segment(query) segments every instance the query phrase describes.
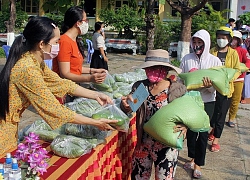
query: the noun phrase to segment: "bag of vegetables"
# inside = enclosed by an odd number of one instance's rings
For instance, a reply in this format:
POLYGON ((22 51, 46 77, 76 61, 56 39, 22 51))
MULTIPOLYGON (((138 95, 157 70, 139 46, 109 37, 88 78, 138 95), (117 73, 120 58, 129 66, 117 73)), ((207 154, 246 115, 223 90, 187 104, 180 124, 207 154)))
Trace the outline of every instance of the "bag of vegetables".
POLYGON ((43 119, 39 119, 35 121, 31 124, 31 125, 24 133, 25 137, 26 136, 31 132, 35 132, 36 134, 36 131, 41 130, 53 131, 52 130, 52 129, 43 119))
POLYGON ((38 137, 42 140, 49 142, 53 141, 54 138, 61 134, 65 134, 65 124, 58 128, 53 130, 43 119, 39 119, 37 120, 31 124, 31 125, 24 133, 25 136, 31 132, 34 132, 40 136, 38 137))
POLYGON ((107 131, 102 131, 97 128, 97 127, 90 125, 85 125, 77 124, 67 123, 65 129, 66 134, 67 134, 79 137, 90 139, 98 139, 103 140, 107 137, 108 133, 107 131))
POLYGON ((71 158, 76 158, 88 153, 91 152, 92 148, 96 147, 96 144, 90 142, 86 139, 84 139, 68 135, 59 135, 53 140, 50 146, 52 151, 56 154, 62 157, 71 158))
POLYGON ((106 72, 107 74, 105 79, 103 83, 92 83, 93 88, 99 91, 103 91, 111 93, 117 89, 118 87, 115 83, 115 81, 113 77, 107 72, 106 72))
POLYGON ((108 119, 118 120, 119 121, 115 124, 109 124, 118 130, 120 131, 127 132, 129 128, 130 118, 119 108, 115 105, 108 105, 103 109, 99 111, 98 111, 92 115, 92 118, 95 119, 99 119, 103 118, 108 119))
POLYGON ((102 107, 96 100, 84 98, 78 98, 76 99, 72 102, 66 103, 65 106, 66 106, 77 113, 81 114, 88 117, 91 117, 93 112, 97 111, 97 110, 102 108, 102 107))

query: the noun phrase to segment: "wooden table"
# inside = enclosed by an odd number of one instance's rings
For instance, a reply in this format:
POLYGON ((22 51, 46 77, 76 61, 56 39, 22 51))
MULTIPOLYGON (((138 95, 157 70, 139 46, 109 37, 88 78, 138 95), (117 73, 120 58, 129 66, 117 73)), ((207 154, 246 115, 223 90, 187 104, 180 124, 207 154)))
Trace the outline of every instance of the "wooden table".
MULTIPOLYGON (((50 144, 46 142, 41 144, 49 151, 50 158, 51 157, 49 162, 50 166, 48 167, 47 172, 40 176, 41 179, 52 180, 112 180, 125 180, 130 179, 131 170, 132 162, 132 155, 137 141, 136 134, 136 130, 135 117, 132 117, 130 123, 130 127, 127 133, 115 131, 108 137, 106 139, 108 143, 99 145, 91 151, 91 153, 87 154, 75 159, 70 159, 61 157, 54 155, 50 148, 50 144)), ((11 152, 14 156, 15 151, 11 152)))

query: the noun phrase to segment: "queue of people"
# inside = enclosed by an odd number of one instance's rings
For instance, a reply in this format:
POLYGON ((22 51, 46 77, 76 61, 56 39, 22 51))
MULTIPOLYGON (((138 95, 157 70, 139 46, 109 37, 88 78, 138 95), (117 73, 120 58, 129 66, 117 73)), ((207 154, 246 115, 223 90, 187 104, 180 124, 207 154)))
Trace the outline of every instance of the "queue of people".
MULTIPOLYGON (((54 21, 46 17, 38 17, 30 19, 21 35, 16 38, 11 48, 9 57, 0 75, 0 137, 0 156, 15 149, 17 145, 18 123, 23 112, 29 105, 33 106, 41 117, 54 129, 68 122, 79 124, 88 124, 96 126, 101 130, 115 130, 110 124, 118 122, 115 120, 101 119, 97 120, 80 115, 60 104, 56 97, 68 96, 68 101, 72 101, 73 96, 93 99, 102 105, 112 103, 112 99, 102 93, 81 87, 78 83, 85 82, 102 83, 106 76, 108 58, 106 56, 102 22, 96 22, 93 38, 94 52, 90 68, 83 67, 84 54, 78 44, 77 37, 86 34, 88 30, 88 20, 85 12, 82 8, 75 6, 68 9, 65 14, 62 29, 63 34, 60 36, 60 31, 54 21), (53 72, 43 61, 47 59, 53 59, 53 72)), ((184 164, 184 169, 194 168, 193 177, 202 178, 201 166, 205 165, 206 148, 208 139, 212 141, 211 151, 217 153, 220 149, 219 140, 222 134, 228 110, 229 110, 229 119, 227 123, 230 127, 234 127, 233 121, 236 115, 242 92, 244 74, 240 74, 240 61, 250 67, 249 54, 240 48, 242 37, 238 31, 233 32, 229 27, 222 27, 216 31, 217 45, 210 50, 210 34, 205 30, 200 30, 193 35, 190 41, 193 52, 183 57, 180 68, 174 66, 170 63, 168 52, 164 50, 148 50, 144 62, 136 68, 145 69, 147 79, 133 83, 130 94, 121 98, 121 109, 127 113, 131 111, 128 101, 133 101, 131 95, 142 82, 150 94, 136 112, 137 144, 132 159, 132 179, 145 179, 150 177, 153 162, 155 166, 155 176, 159 179, 173 179, 175 174, 179 152, 176 148, 169 147, 148 135, 143 129, 143 125, 160 109, 173 101, 170 97, 179 98, 187 92, 186 88, 182 83, 166 78, 169 71, 189 73, 196 70, 209 68, 222 65, 238 70, 234 77, 235 81, 230 83, 230 94, 226 97, 216 91, 211 80, 207 77, 203 78, 203 87, 199 89, 204 105, 204 109, 210 118, 211 132, 194 133, 181 123, 174 127, 173 131, 181 132, 180 136, 187 134, 188 156, 192 159, 184 164)))

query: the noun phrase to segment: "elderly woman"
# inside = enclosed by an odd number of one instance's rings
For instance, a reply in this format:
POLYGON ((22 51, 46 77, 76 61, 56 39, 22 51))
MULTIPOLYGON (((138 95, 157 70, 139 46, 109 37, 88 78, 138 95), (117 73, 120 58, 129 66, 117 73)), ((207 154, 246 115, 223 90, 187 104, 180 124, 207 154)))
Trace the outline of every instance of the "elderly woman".
MULTIPOLYGON (((176 82, 172 82, 170 79, 166 79, 167 74, 170 70, 174 70, 179 74, 182 70, 172 65, 169 60, 169 56, 167 51, 159 49, 155 50, 151 50, 147 51, 146 55, 145 62, 136 68, 141 68, 145 70, 148 79, 136 82, 132 87, 132 93, 142 82, 149 93, 149 95, 142 105, 139 108, 136 112, 137 139, 137 144, 132 158, 133 168, 132 172, 131 179, 148 179, 151 174, 152 166, 153 162, 155 166, 155 175, 156 179, 173 179, 177 165, 177 159, 179 153, 177 149, 169 147, 153 138, 146 133, 143 129, 144 123, 148 122, 151 117, 161 108, 169 103, 175 99, 172 97, 179 97, 186 93, 186 87, 182 84, 176 82)), ((129 100, 133 101, 130 95, 126 96, 127 97, 122 97, 121 106, 124 112, 128 112, 132 110, 131 109, 128 103, 128 99, 129 100)), ((186 132, 186 127, 182 125, 177 125, 179 126, 175 129, 182 130, 182 134, 180 136, 186 132)))

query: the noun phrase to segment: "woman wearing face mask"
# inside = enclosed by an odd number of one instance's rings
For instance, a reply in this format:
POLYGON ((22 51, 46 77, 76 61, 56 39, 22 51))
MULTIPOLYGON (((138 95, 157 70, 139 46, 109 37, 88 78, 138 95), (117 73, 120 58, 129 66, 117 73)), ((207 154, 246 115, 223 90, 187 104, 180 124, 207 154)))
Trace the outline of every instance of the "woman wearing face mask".
MULTIPOLYGON (((244 83, 244 78, 246 73, 242 73, 234 82, 234 91, 232 95, 232 101, 229 110, 229 119, 227 123, 226 123, 229 127, 233 127, 235 126, 234 122, 233 122, 236 117, 237 112, 238 110, 238 106, 240 102, 244 83)), ((250 58, 249 54, 246 49, 245 49, 241 47, 242 41, 242 35, 240 31, 233 31, 233 39, 231 45, 232 48, 236 50, 239 56, 239 58, 240 62, 245 64, 249 69, 250 67, 250 58)))
POLYGON ((106 55, 106 51, 105 40, 104 40, 105 38, 103 34, 104 30, 104 23, 102 22, 96 22, 95 25, 95 30, 93 35, 92 40, 94 51, 91 62, 90 67, 93 68, 103 68, 107 70, 108 70, 108 59, 106 55))
MULTIPOLYGON (((178 150, 167 146, 154 139, 146 133, 145 133, 143 129, 143 125, 153 116, 155 112, 172 101, 177 98, 183 95, 186 91, 186 87, 182 84, 175 82, 173 82, 169 79, 164 79, 170 70, 175 70, 178 74, 182 70, 170 64, 169 56, 167 51, 159 49, 155 50, 151 50, 147 51, 146 55, 145 62, 137 67, 135 68, 142 68, 146 71, 147 79, 140 81, 136 82, 132 87, 132 94, 142 82, 150 94, 145 101, 141 106, 136 112, 137 143, 132 159, 132 164, 133 168, 132 172, 131 179, 149 179, 151 173, 153 161, 155 168, 155 175, 156 179, 173 179, 175 174, 177 163, 178 154, 179 154, 178 150)), ((121 108, 124 112, 128 113, 131 109, 128 103, 129 98, 132 102, 131 95, 125 96, 127 97, 122 97, 121 108)), ((175 128, 179 130, 177 131, 182 131, 181 135, 186 133, 186 127, 182 125, 179 125, 175 128)))
POLYGON ((54 129, 59 127, 68 122, 79 124, 90 124, 95 126, 102 130, 114 129, 107 123, 113 123, 118 121, 104 119, 100 120, 96 120, 80 115, 60 104, 54 96, 62 96, 68 93, 69 94, 94 99, 102 105, 113 102, 110 98, 104 94, 86 89, 69 80, 60 78, 57 74, 52 71, 45 65, 44 60, 47 56, 54 57, 58 52, 58 41, 60 37, 60 32, 58 28, 52 20, 46 17, 37 17, 28 22, 23 32, 23 35, 18 36, 11 47, 9 55, 5 65, 0 74, 0 156, 3 156, 7 152, 13 151, 17 145, 18 123, 23 112, 31 104, 41 117, 54 129))
MULTIPOLYGON (((240 64, 239 57, 237 51, 231 48, 230 45, 233 37, 233 33, 231 29, 227 27, 220 27, 216 32, 217 43, 217 47, 211 49, 211 53, 219 58, 224 66, 228 68, 232 68, 237 70, 237 71, 234 76, 233 80, 237 79, 239 77, 240 73, 240 64)), ((216 92, 216 100, 214 112, 211 122, 211 124, 213 128, 209 135, 209 140, 212 141, 211 151, 214 152, 218 152, 220 149, 219 140, 221 136, 224 126, 227 112, 231 103, 232 95, 234 91, 234 86, 233 82, 230 82, 230 93, 227 97, 222 95, 218 92, 216 92)))
POLYGON ((60 45, 60 49, 59 53, 57 57, 53 59, 53 70, 61 76, 61 77, 66 78, 78 83, 85 82, 92 82, 101 83, 105 80, 106 74, 105 69, 98 69, 83 67, 83 54, 84 54, 81 50, 80 45, 80 41, 77 41, 77 37, 80 35, 85 35, 88 31, 88 20, 85 11, 79 7, 75 6, 68 9, 65 14, 63 23, 62 28, 63 35, 61 35, 59 43, 60 45))
MULTIPOLYGON (((182 59, 180 67, 183 73, 191 72, 195 70, 202 69, 206 69, 218 66, 223 66, 219 58, 209 53, 211 41, 210 43, 210 34, 205 30, 200 30, 195 33, 192 37, 190 41, 191 47, 194 52, 186 55, 182 59)), ((193 173, 193 177, 197 178, 201 178, 202 173, 201 172, 201 166, 205 165, 206 148, 207 146, 208 132, 194 132, 188 129, 187 134, 187 138, 188 156, 192 159, 184 164, 184 169, 194 169, 193 173)), ((204 104, 204 108, 210 119, 211 119, 214 111, 216 92, 211 81, 208 77, 204 77, 203 82, 204 87, 199 89, 198 89, 201 94, 204 104)))

